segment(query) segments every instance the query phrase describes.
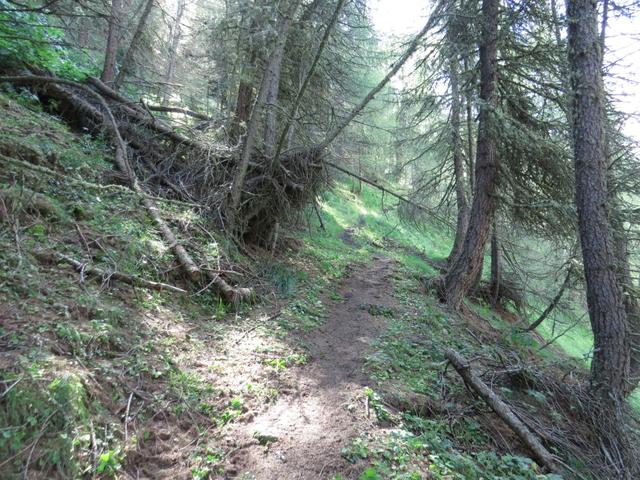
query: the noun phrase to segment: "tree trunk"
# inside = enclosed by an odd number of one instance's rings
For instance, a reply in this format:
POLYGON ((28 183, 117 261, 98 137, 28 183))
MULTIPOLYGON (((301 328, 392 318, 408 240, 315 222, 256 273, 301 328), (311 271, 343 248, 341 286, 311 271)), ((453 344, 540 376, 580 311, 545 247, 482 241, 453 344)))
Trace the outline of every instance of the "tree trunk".
POLYGON ((470 220, 461 254, 456 259, 444 278, 444 290, 447 303, 455 309, 461 308, 464 297, 469 291, 482 265, 482 260, 495 208, 494 194, 497 186, 499 163, 496 140, 495 116, 494 109, 497 103, 495 90, 496 79, 498 14, 499 0, 483 0, 482 7, 483 24, 482 29, 482 42, 480 48, 481 99, 478 132, 474 195, 470 216, 470 220))
POLYGON ((89 19, 83 16, 81 16, 78 21, 78 25, 77 42, 79 48, 87 48, 89 40, 89 19))
POLYGON ((117 54, 118 50, 120 35, 120 29, 121 13, 123 5, 123 0, 112 0, 111 5, 111 10, 108 22, 108 31, 104 63, 101 78, 102 82, 109 84, 113 83, 116 73, 117 54))
MULTIPOLYGON (((469 190, 473 192, 475 183, 474 166, 475 153, 474 150, 474 129, 473 106, 473 94, 470 86, 467 86, 467 90, 465 96, 467 143, 467 170, 469 174, 468 178, 469 184, 469 190)), ((467 60, 465 57, 464 62, 464 68, 467 69, 467 60)))
POLYGON ((125 78, 130 72, 133 62, 133 58, 141 40, 151 11, 154 4, 154 0, 147 0, 128 49, 127 50, 118 73, 115 80, 114 87, 117 91, 122 85, 125 78))
POLYGON ((629 391, 630 348, 627 321, 622 290, 618 284, 616 273, 616 263, 613 238, 606 208, 607 197, 604 119, 605 119, 603 86, 601 72, 601 53, 597 25, 597 3, 593 0, 568 0, 567 5, 570 78, 572 87, 573 137, 577 211, 587 291, 587 302, 594 339, 594 352, 591 367, 591 382, 593 391, 607 404, 617 405, 629 391))
MULTIPOLYGON (((295 98, 291 113, 284 126, 275 151, 272 166, 276 167, 288 132, 297 116, 299 106, 317 65, 340 14, 345 4, 346 0, 338 0, 332 16, 327 25, 313 60, 300 86, 295 98)), ((318 2, 314 1, 310 7, 304 12, 301 19, 301 23, 305 22, 305 18, 317 6, 318 2)), ((290 131, 289 142, 290 144, 293 136, 290 131)), ((303 65, 301 61, 300 68, 301 74, 303 70, 303 65)))
MULTIPOLYGON (((165 89, 171 89, 170 85, 173 81, 175 73, 175 69, 177 53, 182 33, 181 23, 185 8, 186 0, 178 0, 177 8, 175 18, 175 22, 171 31, 171 37, 168 55, 168 61, 165 73, 165 89)), ((169 92, 165 91, 162 97, 161 106, 167 107, 171 96, 169 92)))
POLYGON ((610 206, 611 211, 610 218, 613 231, 614 251, 617 262, 617 280, 622 290, 624 305, 627 319, 630 348, 630 362, 629 391, 635 390, 640 382, 640 304, 637 297, 637 290, 634 286, 631 273, 630 258, 628 234, 624 227, 624 223, 619 211, 615 197, 610 206))
MULTIPOLYGON (((230 129, 230 137, 232 142, 237 142, 240 137, 240 127, 242 123, 247 124, 251 110, 251 106, 253 95, 253 86, 251 82, 244 78, 246 74, 245 66, 243 66, 241 74, 241 79, 238 87, 238 91, 236 99, 236 105, 230 129)), ((249 60, 250 65, 255 62, 255 55, 252 54, 249 60)))
POLYGON ((538 462, 552 472, 559 473, 561 469, 555 456, 550 453, 541 442, 540 438, 527 427, 505 402, 500 399, 485 383, 472 372, 471 367, 467 362, 459 353, 452 349, 445 350, 445 357, 452 365, 465 382, 465 386, 469 387, 479 395, 492 409, 512 430, 518 437, 531 451, 538 462))
POLYGON ((461 253, 469 221, 469 205, 467 199, 465 183, 465 173, 464 162, 462 152, 462 141, 460 133, 460 104, 459 81, 459 64, 458 57, 455 50, 456 33, 450 23, 447 30, 448 46, 451 49, 449 61, 449 72, 451 91, 451 144, 453 160, 457 211, 456 232, 453 246, 448 258, 448 263, 450 266, 461 253))
POLYGON ((276 145, 277 125, 278 98, 280 83, 281 71, 285 49, 289 31, 292 22, 292 18, 295 8, 288 15, 287 19, 281 23, 274 49, 269 60, 269 67, 264 74, 267 75, 266 82, 265 117, 264 144, 265 152, 268 157, 272 158, 275 153, 276 145))
POLYGON ((295 11, 301 1, 294 0, 284 20, 280 25, 277 39, 268 61, 254 107, 247 127, 247 131, 241 156, 234 179, 227 209, 226 208, 227 230, 234 235, 238 226, 237 224, 245 178, 250 160, 253 153, 254 145, 258 130, 259 119, 264 107, 272 80, 276 71, 280 70, 282 59, 282 53, 278 53, 278 49, 283 52, 295 11))
POLYGON ((493 305, 497 305, 500 294, 501 280, 501 276, 502 266, 501 268, 500 247, 495 220, 494 216, 492 228, 491 247, 491 266, 490 264, 491 274, 490 289, 491 301, 493 305))

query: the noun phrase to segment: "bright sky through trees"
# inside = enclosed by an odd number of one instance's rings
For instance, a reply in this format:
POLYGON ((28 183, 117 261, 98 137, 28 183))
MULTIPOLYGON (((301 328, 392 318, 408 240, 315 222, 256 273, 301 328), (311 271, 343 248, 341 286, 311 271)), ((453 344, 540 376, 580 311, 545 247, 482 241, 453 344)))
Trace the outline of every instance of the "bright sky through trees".
MULTIPOLYGON (((610 71, 612 75, 607 80, 618 109, 631 116, 625 124, 624 128, 626 133, 640 142, 640 85, 636 76, 640 66, 640 38, 637 33, 637 19, 630 19, 610 14, 607 35, 607 43, 606 62, 611 64, 610 71)), ((427 11, 430 3, 428 0, 371 0, 370 5, 373 21, 377 31, 383 39, 411 35, 420 30, 426 20, 427 11)))

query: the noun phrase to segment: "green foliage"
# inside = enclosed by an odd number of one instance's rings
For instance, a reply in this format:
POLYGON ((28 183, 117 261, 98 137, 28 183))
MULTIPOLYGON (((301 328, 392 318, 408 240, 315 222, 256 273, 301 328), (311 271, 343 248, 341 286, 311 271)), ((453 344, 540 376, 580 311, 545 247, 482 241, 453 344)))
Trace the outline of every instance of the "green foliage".
POLYGON ((97 73, 92 68, 81 67, 81 63, 88 64, 88 57, 63 45, 64 41, 64 32, 62 28, 53 27, 50 23, 50 17, 40 13, 15 11, 15 5, 4 0, 0 0, 0 62, 6 66, 10 65, 18 69, 26 64, 47 70, 59 76, 75 80, 82 80, 88 75, 97 73))
MULTIPOLYGON (((78 478, 83 471, 91 470, 91 459, 90 420, 92 413, 89 409, 88 397, 84 384, 80 377, 68 370, 63 373, 55 372, 56 366, 40 361, 30 362, 26 360, 21 375, 5 372, 0 380, 6 387, 12 386, 6 393, 0 406, 0 457, 4 459, 14 458, 9 464, 17 471, 24 467, 30 451, 37 446, 43 454, 38 456, 35 462, 37 468, 43 472, 56 471, 62 476, 78 478)), ((109 436, 101 437, 100 431, 95 441, 106 446, 113 442, 109 436)), ((105 473, 109 467, 105 465, 105 473)))
POLYGON ((110 450, 101 454, 98 460, 98 464, 96 469, 96 473, 106 475, 110 477, 115 477, 119 470, 121 469, 124 456, 119 450, 110 450))
POLYGON ((357 437, 342 453, 344 458, 353 463, 366 459, 371 464, 360 474, 359 479, 388 479, 401 480, 431 478, 437 480, 481 480, 485 479, 506 480, 559 480, 559 476, 542 474, 538 466, 529 458, 511 455, 499 455, 490 450, 470 451, 459 451, 442 435, 446 427, 445 422, 440 422, 418 419, 422 427, 416 434, 403 429, 398 429, 382 436, 368 435, 357 437))

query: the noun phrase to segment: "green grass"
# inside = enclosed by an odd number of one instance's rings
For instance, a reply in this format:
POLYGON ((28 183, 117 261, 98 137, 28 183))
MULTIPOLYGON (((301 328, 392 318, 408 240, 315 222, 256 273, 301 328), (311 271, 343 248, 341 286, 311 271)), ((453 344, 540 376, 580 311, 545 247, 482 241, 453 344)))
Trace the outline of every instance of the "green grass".
POLYGON ((435 259, 443 259, 448 255, 451 242, 450 234, 441 232, 436 226, 428 225, 421 227, 415 223, 399 218, 395 204, 386 198, 383 204, 388 213, 382 213, 383 197, 379 190, 365 186, 359 194, 351 193, 349 182, 335 184, 332 189, 323 194, 320 203, 320 209, 326 231, 320 230, 319 222, 312 211, 307 213, 313 231, 302 234, 306 250, 316 258, 322 268, 340 276, 347 264, 367 261, 373 253, 383 253, 396 259, 418 274, 434 275, 436 271, 421 258, 421 253, 435 259), (355 245, 350 245, 341 238, 348 229, 355 245))

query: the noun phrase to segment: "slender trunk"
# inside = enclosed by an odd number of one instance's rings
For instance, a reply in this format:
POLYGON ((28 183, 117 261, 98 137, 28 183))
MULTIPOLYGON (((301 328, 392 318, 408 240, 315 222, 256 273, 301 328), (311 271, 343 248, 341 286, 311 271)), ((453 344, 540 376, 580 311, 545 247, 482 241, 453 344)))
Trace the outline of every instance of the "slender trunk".
MULTIPOLYGON (((246 78, 247 72, 244 65, 241 72, 241 79, 238 87, 238 91, 236 99, 236 105, 230 129, 230 137, 233 142, 237 142, 240 137, 240 129, 242 124, 247 124, 250 116, 252 99, 253 97, 253 84, 246 78)), ((248 62, 252 66, 255 62, 255 56, 253 51, 248 62)))
POLYGON ((631 271, 628 234, 624 226, 624 222, 620 214, 617 202, 614 198, 610 205, 610 220, 613 231, 614 253, 617 262, 616 266, 617 280, 622 290, 624 304, 628 325, 628 331, 630 347, 630 373, 628 390, 635 390, 640 382, 640 304, 637 297, 638 293, 634 286, 631 271))
POLYGON ((283 51, 295 11, 299 4, 299 0, 294 0, 284 20, 281 24, 275 44, 266 67, 258 94, 249 122, 241 156, 233 182, 228 207, 226 212, 227 222, 227 228, 232 234, 236 234, 237 224, 245 178, 253 151, 258 129, 259 120, 265 104, 269 88, 276 71, 280 69, 280 65, 275 64, 282 61, 282 54, 278 54, 278 49, 283 51))
POLYGON ((108 28, 107 41, 105 51, 105 56, 103 68, 101 75, 101 79, 104 83, 111 84, 114 80, 116 73, 117 53, 119 45, 120 31, 120 18, 123 5, 123 0, 112 0, 111 5, 111 10, 108 22, 108 28))
POLYGON ((276 149, 277 122, 278 100, 281 72, 285 48, 292 19, 292 11, 289 16, 281 25, 274 49, 269 60, 270 69, 269 67, 266 72, 268 76, 267 81, 267 90, 265 102, 265 115, 264 146, 267 157, 273 157, 276 149))
MULTIPOLYGON (((182 35, 181 23, 186 4, 186 0, 178 0, 177 8, 175 18, 175 22, 171 31, 171 36, 168 55, 168 61, 165 73, 165 89, 171 89, 171 84, 173 81, 175 73, 176 60, 178 48, 182 35)), ((163 107, 167 107, 171 96, 169 92, 165 91, 162 98, 161 104, 163 107)))
POLYGON ((475 168, 474 163, 475 157, 473 128, 474 124, 472 100, 471 96, 468 92, 466 100, 465 102, 467 130, 467 170, 468 174, 469 191, 473 193, 475 182, 475 168))
POLYGON ((594 340, 594 350, 591 368, 591 382, 593 391, 608 404, 617 405, 629 391, 630 348, 627 321, 622 290, 617 282, 614 243, 606 208, 607 198, 604 121, 605 117, 603 87, 601 71, 601 51, 597 27, 597 3, 592 0, 567 0, 569 60, 573 101, 573 138, 577 211, 587 291, 587 300, 594 340))
POLYGON ((451 90, 451 141, 454 171, 454 178, 456 195, 457 213, 456 232, 453 247, 448 259, 448 263, 452 264, 462 250, 469 220, 469 205, 467 199, 465 183, 465 171, 462 153, 462 143, 460 133, 460 103, 458 62, 457 55, 453 55, 449 62, 449 70, 451 90))
POLYGON ((154 4, 154 0, 147 0, 139 20, 135 31, 128 49, 127 50, 114 84, 115 90, 119 89, 122 85, 126 76, 129 74, 132 67, 134 55, 139 46, 141 40, 151 11, 154 4))
MULTIPOLYGON (((338 0, 332 16, 327 25, 311 65, 296 95, 292 112, 284 127, 278 142, 273 161, 274 167, 279 160, 279 156, 282 150, 287 133, 291 127, 298 110, 302 98, 307 88, 320 58, 322 54, 333 29, 345 4, 346 0, 338 0)), ((305 12, 305 15, 317 6, 315 1, 305 12)))
POLYGON ((528 331, 533 331, 544 322, 544 321, 558 305, 565 291, 569 286, 571 282, 571 278, 573 271, 573 267, 571 264, 568 269, 564 280, 560 288, 550 303, 538 318, 525 329, 528 331))
POLYGON ((493 305, 497 304, 500 295, 501 279, 502 274, 500 246, 497 231, 495 217, 494 218, 492 227, 491 248, 491 274, 490 289, 491 301, 493 305))
MULTIPOLYGON (((475 157, 474 146, 474 128, 473 105, 473 83, 471 79, 469 79, 465 92, 466 125, 467 141, 467 168, 469 184, 469 191, 473 192, 475 182, 474 169, 474 161, 475 157)), ((463 66, 466 72, 468 72, 468 59, 466 55, 463 58, 463 66)))
POLYGON ((83 16, 79 18, 77 38, 78 46, 80 48, 87 48, 89 39, 89 19, 83 16))
POLYGON ((469 223, 462 251, 444 277, 444 289, 447 303, 455 309, 461 308, 464 297, 468 293, 482 266, 482 260, 495 208, 494 194, 497 186, 499 166, 499 161, 497 149, 495 121, 495 109, 497 102, 495 90, 496 78, 498 14, 499 4, 498 0, 483 0, 482 5, 483 24, 480 51, 481 99, 478 131, 474 194, 469 223))
MULTIPOLYGON (((246 37, 238 34, 238 39, 236 47, 238 57, 241 64, 237 94, 235 98, 236 102, 233 117, 230 124, 229 133, 230 139, 233 143, 237 143, 241 136, 241 125, 247 126, 250 118, 254 87, 257 52, 256 48, 253 44, 253 38, 255 33, 258 28, 258 19, 254 17, 249 20, 249 15, 241 19, 240 24, 241 31, 245 21, 249 21, 248 31, 246 37), (245 48, 248 53, 243 54, 245 48)), ((257 1, 254 1, 256 6, 262 5, 257 1)))
MULTIPOLYGON (((624 306, 627 318, 630 347, 630 367, 629 390, 634 390, 640 382, 640 304, 637 298, 637 292, 634 287, 631 273, 628 234, 624 226, 624 221, 622 217, 620 203, 614 185, 613 172, 608 167, 607 187, 609 199, 610 220, 613 233, 614 251, 617 262, 616 270, 618 283, 622 289, 624 306)), ((599 40, 603 58, 604 56, 609 6, 609 0, 604 0, 602 10, 599 40)), ((605 128, 605 147, 606 163, 610 166, 612 136, 608 133, 612 131, 609 120, 606 116, 605 128)))

